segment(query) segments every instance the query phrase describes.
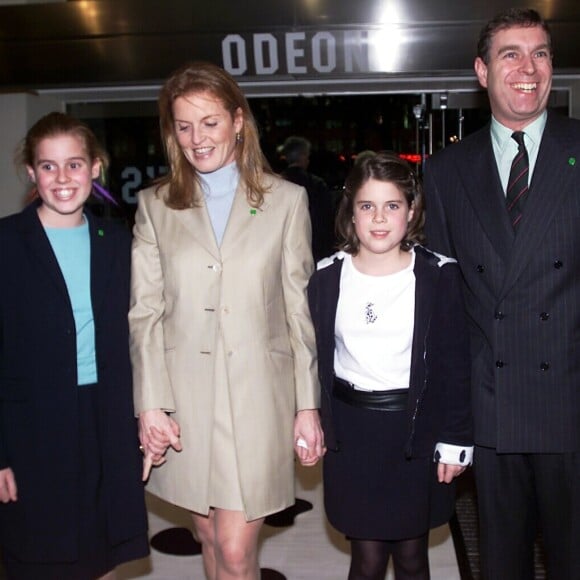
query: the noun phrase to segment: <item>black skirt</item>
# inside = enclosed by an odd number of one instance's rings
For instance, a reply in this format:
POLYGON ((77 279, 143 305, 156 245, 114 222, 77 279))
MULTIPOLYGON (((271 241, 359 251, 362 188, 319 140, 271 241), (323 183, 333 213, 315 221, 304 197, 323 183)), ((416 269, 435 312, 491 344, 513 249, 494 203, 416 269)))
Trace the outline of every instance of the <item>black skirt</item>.
POLYGON ((441 484, 437 482, 436 473, 437 466, 430 457, 407 459, 404 451, 408 430, 407 411, 376 411, 355 407, 333 397, 332 410, 339 450, 327 452, 324 458, 324 499, 327 516, 332 526, 352 539, 397 540, 417 537, 449 520, 453 511, 455 484, 441 484))
MULTIPOLYGON (((108 540, 106 513, 102 482, 102 472, 97 409, 97 385, 78 387, 79 436, 80 462, 80 503, 78 528, 79 532, 79 558, 72 562, 24 562, 15 558, 8 552, 3 554, 7 578, 13 580, 93 580, 107 573, 121 563, 148 556, 148 539, 145 533, 119 545, 111 546, 108 540)), ((40 476, 38 484, 43 485, 40 476)))

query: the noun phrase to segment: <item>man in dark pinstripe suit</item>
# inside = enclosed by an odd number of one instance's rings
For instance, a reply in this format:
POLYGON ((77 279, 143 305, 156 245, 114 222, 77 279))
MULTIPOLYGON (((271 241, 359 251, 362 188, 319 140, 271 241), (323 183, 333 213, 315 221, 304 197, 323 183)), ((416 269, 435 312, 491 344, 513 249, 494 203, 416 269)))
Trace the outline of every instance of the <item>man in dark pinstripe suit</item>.
POLYGON ((479 503, 483 578, 490 580, 533 579, 533 545, 538 525, 542 530, 550 579, 580 579, 580 282, 580 122, 546 112, 552 77, 552 50, 549 29, 534 10, 512 9, 491 20, 481 32, 475 68, 480 84, 487 89, 493 118, 487 127, 439 153, 427 162, 425 177, 428 246, 458 259, 464 279, 466 305, 471 323, 472 379, 476 447, 474 464, 479 503), (511 164, 519 148, 511 134, 522 130, 529 161, 528 186, 519 222, 514 227, 506 209, 506 190, 511 164))

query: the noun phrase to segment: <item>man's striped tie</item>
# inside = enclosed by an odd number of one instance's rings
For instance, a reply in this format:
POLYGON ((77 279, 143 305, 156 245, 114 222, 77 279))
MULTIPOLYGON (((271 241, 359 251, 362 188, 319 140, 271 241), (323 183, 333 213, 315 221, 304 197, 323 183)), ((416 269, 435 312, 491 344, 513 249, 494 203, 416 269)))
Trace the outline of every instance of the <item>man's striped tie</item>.
POLYGON ((529 176, 529 161, 527 152, 524 141, 524 132, 520 131, 515 131, 511 137, 518 143, 518 151, 512 162, 506 193, 506 199, 507 209, 514 229, 516 228, 522 216, 523 206, 527 197, 529 176))

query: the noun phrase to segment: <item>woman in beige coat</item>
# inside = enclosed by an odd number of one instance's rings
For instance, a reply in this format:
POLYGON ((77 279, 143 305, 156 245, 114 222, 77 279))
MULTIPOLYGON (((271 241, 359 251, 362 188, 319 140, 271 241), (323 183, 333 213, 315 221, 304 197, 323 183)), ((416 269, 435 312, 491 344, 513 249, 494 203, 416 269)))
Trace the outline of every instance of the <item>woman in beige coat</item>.
POLYGON ((294 502, 293 446, 303 464, 315 464, 324 451, 317 410, 319 403, 314 337, 305 291, 313 267, 310 246, 310 230, 306 191, 273 175, 260 149, 257 130, 248 103, 230 74, 209 63, 191 63, 176 71, 166 82, 160 94, 160 122, 171 171, 159 185, 140 193, 134 233, 130 322, 136 410, 139 414, 141 444, 145 454, 145 478, 154 464, 148 489, 166 500, 193 511, 194 533, 201 543, 207 578, 258 579, 257 536, 266 515, 285 509, 294 502))

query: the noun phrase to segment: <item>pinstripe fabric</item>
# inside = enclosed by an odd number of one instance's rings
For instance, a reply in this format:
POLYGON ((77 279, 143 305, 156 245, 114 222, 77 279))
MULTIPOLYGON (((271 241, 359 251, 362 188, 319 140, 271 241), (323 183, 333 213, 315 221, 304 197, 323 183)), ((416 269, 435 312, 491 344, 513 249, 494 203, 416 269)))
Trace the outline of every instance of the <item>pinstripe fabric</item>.
POLYGON ((425 178, 428 247, 457 258, 463 274, 467 308, 471 323, 472 381, 476 444, 497 448, 501 452, 562 452, 580 450, 580 269, 580 166, 580 122, 549 114, 523 214, 516 237, 505 208, 505 200, 496 166, 488 127, 437 154, 427 164, 425 178))

